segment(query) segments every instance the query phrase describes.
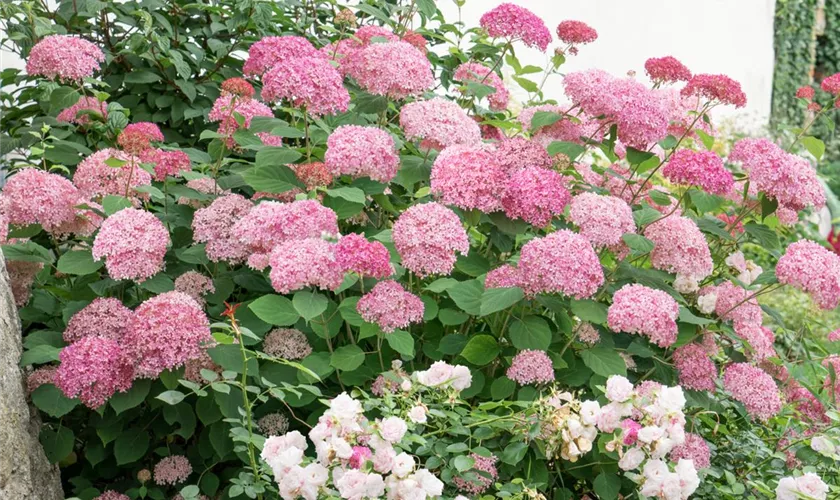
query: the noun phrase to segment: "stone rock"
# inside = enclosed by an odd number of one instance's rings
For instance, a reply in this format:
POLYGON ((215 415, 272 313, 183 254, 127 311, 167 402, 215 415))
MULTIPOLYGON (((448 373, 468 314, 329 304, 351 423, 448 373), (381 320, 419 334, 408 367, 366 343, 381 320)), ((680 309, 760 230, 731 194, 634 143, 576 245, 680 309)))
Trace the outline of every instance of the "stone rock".
POLYGON ((0 424, 0 491, 0 500, 59 500, 64 499, 58 466, 50 464, 39 441, 41 422, 36 409, 28 405, 25 387, 25 373, 18 365, 23 348, 20 323, 3 257, 0 254, 0 424))

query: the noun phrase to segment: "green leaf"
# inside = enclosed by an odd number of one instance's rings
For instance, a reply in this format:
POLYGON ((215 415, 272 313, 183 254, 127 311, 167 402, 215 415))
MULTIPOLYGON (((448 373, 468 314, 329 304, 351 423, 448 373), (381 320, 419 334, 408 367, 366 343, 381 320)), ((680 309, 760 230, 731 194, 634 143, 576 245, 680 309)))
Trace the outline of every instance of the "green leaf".
POLYGON ((688 309, 682 306, 680 306, 678 318, 680 322, 692 324, 697 325, 707 325, 715 322, 714 321, 706 318, 699 317, 695 315, 688 309))
POLYGON ((502 311, 515 304, 524 298, 524 294, 521 288, 515 287, 509 288, 491 288, 484 291, 481 298, 480 311, 480 315, 485 316, 500 311, 502 311))
POLYGON ((542 111, 537 111, 534 115, 531 121, 531 130, 534 131, 542 127, 551 125, 555 123, 563 118, 562 114, 554 112, 542 111))
POLYGON ((65 415, 78 405, 79 400, 67 398, 62 391, 52 384, 44 384, 35 389, 32 393, 31 398, 36 407, 47 414, 55 418, 59 418, 65 415))
POLYGON ((716 218, 707 215, 706 217, 696 220, 699 229, 703 232, 717 236, 728 241, 733 239, 732 235, 726 230, 726 224, 722 221, 716 218))
POLYGON ((511 77, 525 90, 530 93, 536 93, 539 89, 536 83, 528 79, 516 76, 511 77))
POLYGON ((415 352, 414 345, 414 339, 408 331, 397 330, 391 333, 385 333, 384 335, 390 347, 402 355, 409 357, 413 357, 415 352))
POLYGON ((21 357, 19 365, 23 367, 35 364, 41 364, 59 360, 59 355, 62 349, 61 347, 57 347, 50 345, 38 345, 26 350, 21 357))
POLYGON ((57 463, 66 457, 73 451, 74 437, 73 431, 66 427, 62 426, 56 431, 44 426, 39 433, 39 440, 50 463, 57 463))
POLYGON ((185 399, 185 395, 179 391, 169 390, 170 391, 165 391, 155 397, 160 400, 170 405, 176 405, 181 402, 185 399))
POLYGON ((512 395, 516 388, 516 382, 504 376, 502 376, 493 381, 491 388, 491 395, 494 400, 503 400, 512 395))
POLYGON ((549 144, 547 150, 550 156, 554 156, 558 154, 563 154, 569 157, 573 161, 585 152, 585 148, 579 144, 571 142, 556 141, 549 144))
POLYGON ((68 87, 59 87, 50 93, 50 110, 54 112, 63 110, 72 106, 78 102, 80 98, 80 94, 75 89, 68 87))
POLYGON ((477 280, 469 280, 457 284, 449 288, 447 292, 450 297, 465 313, 476 316, 481 314, 481 304, 484 288, 482 284, 477 280))
POLYGON ((328 196, 335 198, 340 198, 353 203, 364 205, 366 201, 365 194, 361 189, 353 187, 345 187, 347 186, 334 189, 329 189, 326 191, 328 196))
POLYGON ((109 216, 123 209, 132 207, 131 201, 124 197, 113 195, 108 195, 103 198, 102 205, 104 213, 109 216))
POLYGON ((601 472, 595 480, 593 484, 595 493, 597 494, 600 500, 613 500, 617 499, 621 486, 621 479, 614 473, 601 472))
POLYGON ((363 92, 359 92, 354 100, 354 110, 359 113, 366 114, 379 114, 388 109, 388 97, 375 95, 363 92))
POLYGON ((523 460, 528 449, 528 444, 524 442, 519 441, 513 442, 507 445, 502 453, 501 458, 501 462, 511 465, 517 465, 523 460))
POLYGON ((109 403, 117 415, 129 409, 139 406, 146 399, 151 387, 151 380, 145 379, 136 379, 129 390, 123 393, 118 393, 114 395, 109 399, 109 403))
POLYGON ((59 259, 57 265, 57 270, 65 274, 74 275, 83 275, 90 274, 101 268, 104 264, 104 260, 94 261, 90 250, 72 250, 63 254, 59 259))
POLYGON ((702 129, 696 128, 692 131, 698 136, 699 136, 704 146, 707 150, 711 150, 713 148, 715 140, 714 137, 706 133, 702 129))
POLYGON ((291 300, 278 295, 265 295, 250 303, 248 307, 259 319, 273 325, 282 326, 289 326, 295 324, 300 316, 291 300))
POLYGON ((500 349, 496 339, 489 335, 476 335, 471 338, 461 352, 461 356, 471 363, 480 366, 486 365, 492 361, 499 355, 500 349))
POLYGON ((626 365, 622 357, 614 350, 602 347, 596 347, 584 350, 579 353, 585 365, 597 374, 606 377, 617 374, 626 376, 626 365))
POLYGON ((572 313, 582 320, 601 325, 605 324, 607 320, 607 305, 590 300, 580 300, 572 299, 570 305, 572 313))
POLYGON ((769 198, 763 193, 761 193, 760 198, 761 208, 762 220, 776 212, 778 205, 778 201, 773 198, 769 198))
POLYGON ((654 248, 655 244, 650 240, 644 236, 632 233, 625 233, 622 237, 623 240, 631 250, 632 256, 638 256, 650 253, 654 248))
MULTIPOLYGON (((293 163, 303 156, 298 152, 292 149, 284 147, 264 147, 257 152, 255 162, 255 167, 259 169, 283 166, 293 163)), ((306 187, 299 181, 297 181, 297 177, 293 177, 297 182, 297 187, 306 187)))
POLYGON ((634 220, 637 226, 641 227, 649 224, 659 219, 663 215, 655 209, 647 206, 639 210, 634 211, 633 214, 634 220))
POLYGON ((669 194, 656 189, 651 189, 653 190, 648 191, 648 195, 654 203, 660 206, 667 206, 671 204, 672 199, 669 194))
POLYGON ((295 309, 307 322, 320 315, 326 311, 330 301, 323 295, 317 292, 305 291, 299 291, 294 296, 292 301, 295 309))
POLYGON ((551 342, 551 331, 549 325, 542 317, 531 315, 520 319, 516 319, 510 327, 509 336, 512 343, 516 348, 521 350, 528 349, 542 350, 543 351, 548 350, 551 342))
POLYGON ((143 84, 154 83, 160 81, 160 76, 156 74, 149 71, 141 70, 135 70, 125 75, 125 83, 138 83, 143 84))
POLYGON ((826 150, 826 146, 824 142, 816 137, 810 136, 803 136, 800 140, 810 154, 811 154, 815 157, 817 161, 820 161, 826 150))
POLYGON ((775 269, 769 269, 762 272, 751 284, 754 285, 767 285, 779 283, 776 274, 775 269))
POLYGON ((465 455, 456 456, 452 463, 457 471, 464 472, 470 470, 476 462, 472 457, 465 455))
POLYGON ((466 85, 468 92, 473 95, 479 100, 483 98, 496 92, 496 88, 492 86, 477 82, 473 81, 467 81, 466 85))
POLYGON ((330 364, 337 369, 344 371, 353 371, 364 363, 365 355, 364 351, 356 345, 351 344, 337 348, 332 354, 330 358, 330 364))
POLYGON ((690 189, 689 194, 692 202, 697 209, 699 214, 702 215, 706 213, 717 211, 724 203, 724 199, 718 196, 694 189, 690 189))
MULTIPOLYGON (((257 191, 276 194, 289 191, 297 187, 304 189, 305 187, 299 180, 291 169, 285 165, 279 164, 270 166, 257 167, 247 170, 242 173, 242 177, 247 184, 257 191)), ((261 153, 265 150, 259 150, 258 155, 261 153)))
POLYGON ((140 428, 134 428, 125 431, 118 436, 114 445, 114 455, 118 465, 122 465, 132 463, 143 457, 148 449, 150 441, 148 433, 140 428))
POLYGON ((652 158, 655 156, 653 153, 642 151, 636 149, 631 147, 626 147, 626 158, 628 162, 632 165, 639 165, 652 158))
POLYGON ((759 245, 768 250, 776 250, 780 248, 780 244, 777 233, 765 225, 752 222, 750 222, 744 225, 745 231, 758 241, 759 245))

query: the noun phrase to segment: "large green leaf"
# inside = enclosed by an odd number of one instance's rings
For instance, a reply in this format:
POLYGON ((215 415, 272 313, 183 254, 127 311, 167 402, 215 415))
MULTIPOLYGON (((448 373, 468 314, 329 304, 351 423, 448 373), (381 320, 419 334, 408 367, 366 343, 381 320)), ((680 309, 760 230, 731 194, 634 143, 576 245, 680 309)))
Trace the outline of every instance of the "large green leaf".
POLYGON ((593 484, 595 492, 600 500, 614 500, 618 498, 621 485, 621 480, 616 473, 601 472, 596 478, 593 484))
POLYGON ((476 316, 481 314, 481 305, 484 288, 482 284, 477 280, 471 280, 457 283, 446 291, 459 308, 468 314, 476 316))
POLYGON ((486 365, 492 361, 498 356, 500 349, 498 344, 495 338, 489 335, 476 335, 471 338, 461 352, 461 356, 471 363, 480 366, 486 365))
POLYGON ((127 410, 138 406, 144 401, 150 390, 151 386, 151 380, 145 379, 136 379, 133 383, 131 388, 126 392, 116 394, 109 399, 109 403, 117 415, 127 410))
POLYGON ((616 374, 626 376, 626 365, 622 357, 614 350, 602 347, 595 347, 593 348, 584 350, 580 352, 581 357, 585 365, 597 374, 606 377, 616 374))
POLYGON ((65 274, 74 275, 84 275, 92 273, 101 268, 104 264, 104 260, 94 261, 90 250, 72 250, 63 254, 59 259, 57 265, 57 270, 65 274))
POLYGON ((146 431, 139 428, 134 428, 121 433, 117 438, 114 445, 114 455, 118 465, 122 465, 135 462, 144 456, 149 446, 150 440, 149 435, 146 431))
POLYGON ((47 427, 42 428, 39 434, 39 440, 50 463, 57 463, 67 456, 73 451, 74 435, 73 431, 66 427, 62 426, 55 431, 47 427))
POLYGON ((65 415, 78 405, 78 400, 68 398, 54 384, 44 384, 35 389, 32 393, 31 398, 36 407, 47 414, 55 418, 59 418, 65 415))
POLYGON ((607 320, 607 306, 601 303, 586 299, 580 300, 572 299, 570 305, 572 313, 582 320, 597 324, 605 324, 607 320))
POLYGON ((532 349, 544 351, 548 349, 551 343, 551 331, 549 325, 542 317, 531 315, 520 319, 516 319, 510 327, 509 336, 512 343, 517 349, 532 349))
MULTIPOLYGON (((256 191, 271 193, 281 193, 289 191, 295 188, 306 188, 304 186, 289 167, 283 164, 271 164, 252 168, 242 173, 243 180, 256 191)), ((265 152, 265 148, 257 153, 257 157, 259 161, 260 154, 265 152)))
POLYGON ((250 303, 248 307, 259 319, 271 324, 281 326, 290 326, 297 322, 300 315, 297 311, 291 300, 278 295, 265 295, 250 303))
POLYGON ((408 331, 397 330, 391 333, 385 333, 385 338, 392 349, 405 356, 409 357, 413 357, 415 352, 414 343, 414 339, 408 331))
POLYGON ((480 315, 485 316, 500 311, 504 310, 520 301, 524 298, 524 294, 521 288, 515 287, 509 288, 491 288, 484 291, 481 298, 480 311, 480 315))
POLYGON ((326 311, 329 304, 327 297, 317 292, 305 291, 300 291, 294 294, 292 302, 295 310, 307 321, 319 316, 326 311))
POLYGON ((365 355, 364 351, 356 345, 352 344, 337 348, 332 354, 330 358, 330 364, 337 369, 344 371, 353 371, 364 363, 365 355))

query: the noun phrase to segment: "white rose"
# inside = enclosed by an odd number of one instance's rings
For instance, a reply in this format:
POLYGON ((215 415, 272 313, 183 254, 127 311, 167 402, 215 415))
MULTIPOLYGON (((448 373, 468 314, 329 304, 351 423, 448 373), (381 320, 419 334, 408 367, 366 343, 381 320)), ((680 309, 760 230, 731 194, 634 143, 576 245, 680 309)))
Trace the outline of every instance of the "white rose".
POLYGON ((638 431, 638 440, 644 443, 649 444, 660 439, 665 435, 665 430, 657 426, 646 426, 638 431))
POLYGON ((675 473, 679 476, 681 487, 681 498, 688 498, 700 486, 700 481, 696 469, 692 460, 680 459, 675 469, 675 473))
POLYGON ((373 466, 375 471, 384 474, 391 472, 395 462, 396 453, 392 447, 383 448, 377 449, 377 450, 373 457, 373 466))
POLYGON ((608 379, 606 386, 606 396, 609 401, 616 403, 620 403, 625 401, 631 397, 633 390, 633 386, 626 377, 614 375, 608 379))
POLYGON ((361 403, 351 397, 345 392, 340 394, 330 401, 330 407, 329 414, 334 417, 340 420, 352 420, 356 419, 358 415, 362 413, 361 403))
POLYGON ((427 417, 426 410, 423 406, 418 405, 411 408, 408 413, 408 417, 412 422, 420 424, 424 424, 428 421, 427 417))
POLYGON ((297 498, 300 492, 306 485, 306 475, 304 471, 301 467, 294 467, 278 477, 277 478, 278 487, 280 494, 283 498, 297 498))
POLYGON ((452 379, 453 373, 453 367, 447 363, 442 361, 439 361, 432 364, 428 370, 416 373, 417 379, 421 384, 431 387, 436 387, 452 379))
POLYGON ((407 392, 411 391, 412 386, 411 382, 408 380, 403 380, 403 381, 400 386, 402 391, 407 392))
POLYGON ((686 402, 682 388, 679 385, 674 387, 662 387, 657 397, 657 404, 663 408, 668 413, 673 413, 681 411, 684 407, 686 402))
POLYGON ((799 477, 795 480, 799 492, 810 498, 817 500, 825 500, 827 496, 828 487, 821 479, 818 475, 809 472, 799 477))
POLYGON ((579 437, 581 438, 576 439, 575 443, 582 454, 588 453, 592 448, 592 441, 584 437, 579 437))
POLYGON ((740 251, 736 251, 725 258, 725 263, 726 265, 739 271, 745 271, 747 268, 747 263, 745 259, 744 254, 740 251))
POLYGON ((472 376, 470 370, 466 366, 456 365, 452 371, 452 375, 453 379, 451 383, 454 389, 460 391, 464 390, 470 387, 472 382, 472 376))
POLYGON ((661 491, 662 497, 667 500, 680 500, 688 497, 682 497, 681 495, 682 489, 680 479, 677 473, 668 473, 662 481, 661 491))
POLYGON ((832 442, 823 436, 817 436, 811 437, 811 448, 821 454, 829 456, 835 454, 836 448, 832 442))
POLYGON ((775 491, 776 493, 776 500, 796 500, 800 497, 797 494, 798 488, 795 479, 792 477, 785 477, 779 481, 779 483, 775 491))
POLYGON ((706 314, 710 314, 715 311, 715 309, 717 298, 717 292, 712 292, 702 296, 697 297, 697 306, 701 313, 706 314))
POLYGON ((338 479, 334 480, 335 487, 338 489, 341 497, 347 499, 360 499, 366 495, 366 484, 367 474, 358 470, 346 470, 338 479))
POLYGON ((674 288, 679 292, 684 294, 693 293, 699 290, 699 285, 698 281, 691 276, 681 275, 677 275, 677 276, 673 284, 674 288))
POLYGON ((306 482, 311 485, 322 486, 326 483, 329 477, 329 470, 317 463, 313 463, 306 466, 303 470, 305 474, 306 482))
POLYGON ((385 491, 385 485, 384 480, 381 475, 370 473, 365 479, 365 496, 369 498, 378 498, 384 495, 385 491))
POLYGON ((419 469, 414 473, 414 478, 429 497, 438 497, 442 495, 444 483, 426 469, 419 469))
POLYGON ((618 464, 623 471, 628 471, 637 469, 646 458, 644 451, 637 447, 635 447, 625 452, 618 464))
POLYGON ((593 425, 597 422, 597 418, 600 411, 600 404, 596 401, 585 401, 581 403, 579 414, 581 418, 582 422, 588 425, 593 425))
POLYGON ((398 417, 389 417, 380 422, 380 434, 382 438, 391 443, 398 443, 403 437, 407 430, 407 425, 405 421, 398 417))
POLYGON ((351 445, 345 440, 337 437, 332 437, 329 442, 330 446, 334 451, 337 457, 343 459, 347 459, 351 458, 353 454, 353 450, 351 445))
POLYGON ((611 403, 601 408, 597 420, 597 426, 600 431, 609 433, 612 432, 620 426, 621 415, 619 410, 619 406, 615 403, 611 403))
POLYGON ((398 477, 403 478, 412 472, 415 466, 415 462, 413 457, 404 452, 399 454, 395 457, 392 469, 392 473, 398 477))

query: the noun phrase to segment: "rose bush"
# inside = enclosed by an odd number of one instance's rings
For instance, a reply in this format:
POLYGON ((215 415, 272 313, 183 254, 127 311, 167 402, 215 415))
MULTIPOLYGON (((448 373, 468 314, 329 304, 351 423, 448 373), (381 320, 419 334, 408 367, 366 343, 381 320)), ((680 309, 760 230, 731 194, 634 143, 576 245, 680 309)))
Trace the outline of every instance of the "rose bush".
MULTIPOLYGON (((673 57, 653 57, 643 67, 654 86, 594 69, 558 76, 564 62, 597 41, 597 29, 571 19, 552 32, 539 17, 522 7, 505 3, 482 16, 479 28, 447 23, 431 0, 363 2, 349 10, 330 2, 105 3, 60 1, 56 10, 28 1, 3 4, 6 44, 26 59, 25 71, 5 70, 3 150, 11 174, 0 196, 3 248, 24 327, 29 394, 45 420, 40 438, 51 461, 60 463, 66 494, 83 499, 169 498, 633 498, 832 498, 840 492, 833 470, 840 443, 836 405, 839 333, 815 339, 807 323, 788 330, 780 313, 757 300, 785 286, 806 293, 818 308, 833 310, 840 300, 840 257, 808 238, 812 230, 798 220, 826 203, 817 173, 805 154, 819 161, 825 146, 801 129, 786 145, 759 138, 740 139, 723 155, 716 153, 712 109, 747 102, 739 84, 725 75, 695 74, 673 57), (552 53, 546 68, 521 65, 515 52, 524 45, 552 53), (562 84, 566 101, 545 100, 543 87, 562 84), (516 101, 514 84, 528 94, 522 110, 516 101)), ((820 116, 835 103, 814 103, 813 91, 797 93, 820 116)), ((823 90, 837 96, 837 76, 823 90)))

